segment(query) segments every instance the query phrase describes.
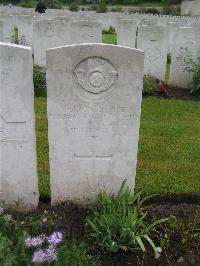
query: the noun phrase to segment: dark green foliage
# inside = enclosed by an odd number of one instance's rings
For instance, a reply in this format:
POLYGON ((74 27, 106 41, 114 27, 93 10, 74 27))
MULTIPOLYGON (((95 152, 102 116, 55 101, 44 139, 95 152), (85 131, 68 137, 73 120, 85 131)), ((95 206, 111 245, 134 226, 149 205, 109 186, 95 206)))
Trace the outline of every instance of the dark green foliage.
POLYGON ((79 6, 78 2, 74 2, 69 5, 69 10, 74 12, 78 12, 79 8, 79 6))
POLYGON ((72 242, 66 242, 59 248, 58 253, 58 259, 55 265, 58 266, 96 266, 100 265, 100 264, 97 258, 93 257, 90 256, 86 254, 86 249, 84 244, 76 245, 72 242))
POLYGON ((12 32, 12 40, 14 44, 19 44, 18 32, 18 28, 14 27, 13 31, 12 32))
POLYGON ((33 78, 34 88, 34 92, 35 96, 40 97, 38 96, 45 97, 46 97, 46 92, 47 94, 46 87, 46 74, 45 69, 37 65, 34 65, 33 70, 33 78))
POLYGON ((62 7, 61 2, 58 0, 44 0, 44 2, 47 8, 51 9, 55 9, 53 8, 57 9, 61 9, 62 7))
POLYGON ((145 13, 154 14, 160 14, 160 11, 158 9, 154 8, 147 8, 145 11, 145 13))
POLYGON ((22 7, 26 8, 30 8, 34 7, 34 4, 32 0, 22 0, 19 5, 22 7))
POLYGON ((120 190, 116 195, 113 193, 107 193, 104 191, 100 192, 96 199, 95 206, 93 207, 91 217, 87 219, 89 225, 92 238, 98 246, 111 252, 116 252, 120 250, 128 251, 129 250, 140 250, 145 252, 147 244, 151 246, 154 251, 156 256, 158 257, 158 253, 155 245, 150 237, 153 231, 154 232, 157 225, 167 220, 168 219, 163 219, 150 224, 145 221, 146 213, 143 213, 141 206, 146 199, 141 199, 141 193, 133 194, 126 184, 125 185, 126 179, 122 184, 120 190))
POLYGON ((111 10, 111 12, 122 12, 123 10, 121 6, 115 6, 117 7, 112 7, 111 10))
POLYGON ((166 15, 170 15, 179 16, 181 15, 181 8, 179 7, 169 6, 165 6, 167 7, 163 7, 162 12, 162 14, 166 15))
POLYGON ((97 9, 97 5, 96 4, 92 4, 89 8, 89 11, 96 11, 97 9))
POLYGON ((157 78, 150 76, 144 76, 143 81, 143 95, 147 96, 154 95, 155 93, 158 89, 158 84, 159 82, 157 78))
POLYGON ((96 12, 99 13, 106 13, 107 11, 107 5, 105 0, 99 0, 99 4, 97 6, 96 12))
POLYGON ((102 33, 105 34, 115 34, 115 28, 112 26, 110 26, 108 30, 103 30, 102 33))
POLYGON ((18 220, 15 221, 15 220, 6 215, 0 215, 0 233, 1 231, 0 238, 0 265, 12 266, 16 266, 21 265, 26 266, 30 265, 29 262, 30 258, 29 257, 29 252, 25 247, 24 242, 27 237, 28 237, 28 232, 27 234, 26 230, 22 229, 22 226, 18 220))

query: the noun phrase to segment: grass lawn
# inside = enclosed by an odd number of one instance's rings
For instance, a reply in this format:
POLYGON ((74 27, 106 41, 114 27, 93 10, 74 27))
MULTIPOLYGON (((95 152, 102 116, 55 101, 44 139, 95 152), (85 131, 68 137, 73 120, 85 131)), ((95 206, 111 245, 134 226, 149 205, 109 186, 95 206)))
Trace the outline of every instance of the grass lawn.
POLYGON ((112 44, 117 44, 117 35, 115 34, 103 34, 102 37, 102 41, 103 43, 112 44))
MULTIPOLYGON (((161 194, 166 193, 183 193, 200 192, 200 142, 199 138, 200 134, 200 121, 199 117, 200 111, 200 103, 196 102, 173 100, 168 100, 151 97, 143 99, 141 121, 139 149, 136 184, 136 191, 143 190, 145 194, 150 194, 157 193, 161 194)), ((43 97, 35 97, 36 123, 39 182, 40 195, 44 198, 50 196, 49 181, 48 147, 47 136, 46 105, 46 99, 43 97)))

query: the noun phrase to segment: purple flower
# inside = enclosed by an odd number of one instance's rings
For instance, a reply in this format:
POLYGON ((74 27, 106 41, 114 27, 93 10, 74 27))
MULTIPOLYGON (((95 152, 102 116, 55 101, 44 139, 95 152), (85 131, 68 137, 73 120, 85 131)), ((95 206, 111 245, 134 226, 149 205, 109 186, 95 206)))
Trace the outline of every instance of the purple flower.
POLYGON ((32 259, 32 262, 38 263, 42 263, 45 262, 45 257, 46 255, 44 251, 40 249, 40 250, 34 252, 32 259))
POLYGON ((1 206, 0 209, 0 215, 4 213, 4 210, 1 206))
POLYGON ((45 250, 46 255, 45 260, 49 262, 52 262, 56 260, 57 258, 57 254, 56 250, 54 246, 50 245, 48 249, 45 250))
POLYGON ((30 239, 32 238, 27 238, 25 241, 26 246, 28 247, 32 247, 41 246, 43 243, 44 242, 42 238, 40 237, 36 237, 34 238, 30 239))
POLYGON ((54 233, 51 234, 53 235, 50 235, 48 242, 53 245, 55 245, 59 244, 62 240, 63 236, 62 237, 62 233, 58 232, 54 232, 54 233))

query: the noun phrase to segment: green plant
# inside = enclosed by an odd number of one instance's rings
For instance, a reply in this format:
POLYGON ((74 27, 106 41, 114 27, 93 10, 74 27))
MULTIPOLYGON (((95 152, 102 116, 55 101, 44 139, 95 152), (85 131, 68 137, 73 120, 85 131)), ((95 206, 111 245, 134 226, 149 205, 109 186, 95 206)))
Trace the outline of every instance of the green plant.
POLYGON ((157 78, 150 76, 145 75, 143 79, 143 95, 145 96, 154 95, 158 88, 158 84, 159 82, 157 78))
POLYGON ((98 6, 96 4, 92 4, 89 8, 89 11, 96 11, 98 6))
POLYGON ((31 252, 27 251, 24 245, 24 242, 28 234, 26 230, 22 228, 22 226, 18 219, 14 220, 11 215, 7 214, 2 214, 1 212, 0 217, 0 232, 1 230, 0 239, 0 265, 10 265, 15 266, 22 265, 27 266, 29 265, 30 253, 31 252))
POLYGON ((141 199, 141 193, 133 194, 126 184, 126 180, 124 180, 117 194, 111 193, 106 193, 105 191, 101 191, 97 197, 95 206, 93 207, 91 217, 86 220, 90 228, 91 236, 95 241, 97 245, 104 249, 104 248, 112 252, 116 252, 120 250, 128 251, 129 250, 141 250, 145 253, 146 248, 145 246, 147 242, 153 249, 157 258, 159 255, 157 249, 153 241, 150 237, 153 231, 154 232, 157 225, 167 220, 168 219, 163 219, 155 221, 151 224, 146 224, 145 218, 147 213, 143 213, 141 206, 147 198, 141 199))
POLYGON ((115 34, 115 28, 112 26, 110 26, 108 30, 103 30, 102 33, 105 34, 115 34))
POLYGON ((18 32, 18 28, 14 27, 13 31, 12 32, 12 42, 15 44, 19 44, 18 32))
POLYGON ((147 8, 145 12, 145 13, 154 14, 160 14, 160 11, 156 8, 147 8))
POLYGON ((13 247, 13 243, 6 237, 1 234, 3 233, 0 233, 0 265, 8 266, 13 265, 15 265, 16 257, 16 255, 12 252, 13 247))
POLYGON ((106 13, 107 12, 107 8, 106 1, 104 0, 99 0, 99 4, 97 6, 96 12, 99 13, 106 13))
POLYGON ((194 57, 194 55, 187 47, 185 48, 182 47, 181 49, 181 53, 177 58, 178 61, 179 59, 181 66, 185 69, 183 70, 192 73, 192 80, 191 89, 191 93, 195 93, 199 91, 200 91, 200 56, 197 56, 196 60, 194 57))
POLYGON ((69 10, 74 12, 78 12, 79 8, 79 6, 78 2, 72 2, 69 6, 69 10))
POLYGON ((61 2, 57 0, 44 0, 44 2, 47 7, 47 8, 52 9, 61 9, 62 7, 61 2))
POLYGON ((35 96, 40 97, 38 96, 46 97, 46 74, 45 69, 37 65, 34 65, 33 70, 33 78, 34 88, 34 92, 35 96))
POLYGON ((122 12, 123 10, 121 6, 115 6, 117 7, 112 7, 111 10, 111 12, 122 12))
POLYGON ((162 14, 166 15, 170 15, 179 16, 181 15, 181 9, 180 7, 170 6, 165 6, 164 8, 163 6, 162 13, 162 14))
POLYGON ((69 266, 67 265, 74 266, 96 266, 100 265, 98 258, 90 256, 86 254, 86 249, 84 244, 75 245, 73 242, 65 241, 63 245, 59 248, 58 253, 58 257, 57 261, 55 265, 58 266, 69 266))

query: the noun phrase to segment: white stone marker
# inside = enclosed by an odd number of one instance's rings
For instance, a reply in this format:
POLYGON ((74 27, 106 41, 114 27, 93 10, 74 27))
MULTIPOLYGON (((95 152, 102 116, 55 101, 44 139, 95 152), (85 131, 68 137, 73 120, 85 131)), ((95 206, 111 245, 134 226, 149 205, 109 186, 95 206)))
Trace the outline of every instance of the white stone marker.
POLYGON ((165 27, 160 26, 156 26, 142 25, 144 26, 140 26, 138 32, 137 47, 145 52, 144 74, 154 76, 161 80, 165 80, 166 65, 167 61, 168 39, 168 33, 165 27))
POLYGON ((36 154, 34 118, 34 101, 32 75, 32 53, 30 48, 4 43, 0 43, 0 204, 4 201, 6 206, 15 209, 17 208, 16 203, 18 200, 23 204, 20 204, 20 210, 27 211, 31 211, 37 207, 39 197, 38 194, 37 173, 36 154))
POLYGON ((7 15, 3 14, 5 15, 0 15, 0 19, 3 23, 3 42, 12 43, 13 41, 13 36, 14 24, 15 24, 14 20, 14 16, 12 15, 7 15))
POLYGON ((32 47, 33 45, 33 18, 34 17, 25 15, 23 16, 18 16, 17 19, 17 23, 18 33, 19 43, 20 45, 32 47))
POLYGON ((97 22, 87 21, 75 21, 77 22, 73 22, 72 21, 70 30, 71 34, 70 43, 72 44, 91 43, 101 43, 102 41, 102 24, 97 22))
POLYGON ((41 20, 43 21, 38 21, 34 23, 34 34, 33 38, 34 48, 34 60, 35 64, 43 66, 47 65, 46 64, 46 49, 70 44, 70 23, 63 21, 41 20))
POLYGON ((198 28, 186 27, 182 27, 178 29, 177 29, 175 33, 174 41, 171 60, 170 75, 170 83, 177 86, 184 88, 186 88, 190 87, 192 78, 192 73, 184 70, 186 66, 186 64, 181 60, 178 58, 182 57, 187 54, 186 49, 188 50, 188 51, 193 57, 195 61, 200 55, 200 29, 198 28))
POLYGON ((136 44, 136 36, 137 26, 138 22, 134 20, 130 19, 120 19, 118 20, 117 35, 117 44, 120 45, 135 48, 136 44))
POLYGON ((4 22, 0 21, 0 42, 4 41, 3 40, 3 23, 4 22))
POLYGON ((58 204, 60 201, 71 200, 78 203, 86 203, 93 199, 99 192, 99 188, 116 191, 118 190, 123 180, 127 177, 127 184, 134 190, 139 130, 143 80, 144 53, 139 50, 119 46, 102 44, 81 44, 47 50, 47 70, 48 104, 49 143, 50 159, 51 193, 52 205, 58 204))

